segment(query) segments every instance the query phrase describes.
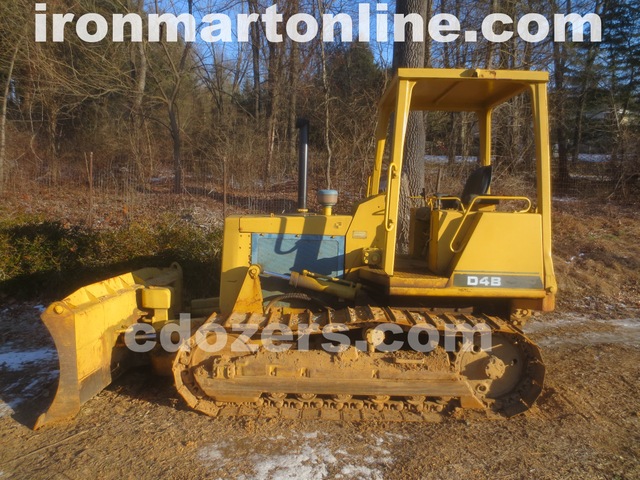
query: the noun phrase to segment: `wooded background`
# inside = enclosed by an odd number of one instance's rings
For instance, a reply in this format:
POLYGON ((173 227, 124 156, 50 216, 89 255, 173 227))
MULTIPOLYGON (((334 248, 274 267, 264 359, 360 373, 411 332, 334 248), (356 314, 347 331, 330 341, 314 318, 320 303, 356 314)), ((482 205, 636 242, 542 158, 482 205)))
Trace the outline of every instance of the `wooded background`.
MULTIPOLYGON (((427 19, 439 12, 456 14, 463 27, 479 28, 483 18, 493 12, 505 13, 516 19, 532 11, 552 20, 553 13, 596 13, 602 18, 603 42, 553 42, 551 37, 539 43, 526 43, 515 36, 505 43, 477 42, 433 42, 397 44, 393 64, 390 44, 348 42, 322 42, 320 36, 310 43, 266 42, 263 23, 253 24, 249 43, 121 42, 82 43, 70 26, 64 43, 34 42, 34 1, 4 0, 0 3, 0 195, 13 196, 25 191, 59 190, 82 186, 102 192, 145 192, 164 187, 167 194, 220 195, 225 176, 230 190, 260 197, 296 188, 296 117, 310 118, 312 188, 338 188, 346 200, 363 195, 373 159, 376 104, 396 65, 440 67, 527 69, 551 71, 550 91, 555 194, 584 195, 579 178, 597 175, 608 198, 635 199, 640 177, 640 4, 634 0, 400 0, 388 3, 390 12, 420 12, 427 19)), ((427 133, 416 147, 418 161, 408 162, 410 177, 425 180, 424 155, 454 167, 460 158, 476 155, 476 120, 467 114, 424 114, 412 121, 427 133)), ((99 13, 109 20, 114 13, 211 13, 264 12, 275 0, 244 0, 240 1, 196 0, 179 2, 134 0, 48 0, 46 13, 99 13)), ((532 134, 525 122, 529 109, 526 99, 516 99, 494 116, 496 169, 509 174, 531 171, 533 156, 532 134)), ((357 18, 357 3, 334 0, 278 0, 278 10, 286 19, 297 12, 311 13, 320 21, 322 13, 348 13, 357 18)), ((257 211, 268 207, 259 203, 244 206, 257 211)))

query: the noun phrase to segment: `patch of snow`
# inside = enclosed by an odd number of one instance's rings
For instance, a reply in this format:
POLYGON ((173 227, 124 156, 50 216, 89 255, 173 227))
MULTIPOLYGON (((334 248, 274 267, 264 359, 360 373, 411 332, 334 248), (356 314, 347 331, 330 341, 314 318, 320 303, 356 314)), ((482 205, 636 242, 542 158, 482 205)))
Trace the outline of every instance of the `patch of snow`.
POLYGON ((37 305, 33 307, 33 308, 39 312, 39 313, 43 313, 46 309, 46 307, 40 304, 37 305))
MULTIPOLYGON (((448 163, 449 159, 447 155, 425 155, 424 160, 431 163, 448 163)), ((455 162, 458 163, 465 162, 472 163, 476 163, 478 160, 476 156, 455 156, 455 162)))
POLYGON ((384 478, 380 472, 363 465, 353 466, 355 465, 348 465, 343 467, 339 474, 334 478, 359 479, 366 479, 381 480, 384 478))
POLYGON ((0 418, 1 418, 12 415, 14 413, 14 409, 8 404, 3 402, 4 401, 0 401, 0 418))
POLYGON ((607 344, 625 344, 637 347, 640 347, 640 332, 636 332, 632 334, 624 334, 613 332, 583 332, 569 336, 551 336, 541 339, 537 342, 540 346, 547 347, 563 345, 584 345, 607 344))
POLYGON ((301 447, 299 452, 290 454, 273 455, 263 454, 252 455, 250 459, 253 463, 255 479, 262 480, 289 480, 298 479, 321 480, 328 477, 327 464, 332 464, 338 461, 328 448, 319 448, 306 444, 301 447))
POLYGON ((578 325, 585 325, 590 323, 594 323, 602 325, 608 325, 617 328, 623 328, 640 329, 640 319, 631 318, 623 319, 606 319, 590 318, 585 316, 569 314, 561 318, 549 321, 543 320, 535 320, 526 324, 525 331, 528 333, 548 330, 567 326, 578 325))
POLYGON ((578 199, 571 197, 555 197, 555 196, 551 198, 553 202, 570 202, 575 201, 578 199))
POLYGON ((613 344, 626 344, 640 347, 640 319, 616 319, 612 320, 602 319, 590 319, 586 317, 575 315, 569 315, 564 318, 549 322, 539 321, 530 322, 525 327, 525 333, 548 333, 548 335, 536 341, 540 346, 572 345, 613 344), (554 334, 554 331, 564 327, 572 328, 580 325, 580 330, 566 334, 554 334), (588 324, 599 326, 597 330, 588 330, 588 324), (603 325, 612 328, 606 331, 600 331, 603 325))
MULTIPOLYGON (((224 458, 223 452, 215 446, 210 446, 199 451, 199 458, 206 463, 214 463, 224 458)), ((224 446, 223 444, 218 446, 224 446)))
MULTIPOLYGON (((241 475, 235 469, 239 446, 218 444, 203 447, 199 453, 200 460, 207 464, 221 468, 227 476, 260 480, 295 480, 299 479, 322 480, 330 478, 361 479, 383 479, 383 474, 377 467, 392 463, 393 458, 388 450, 380 446, 393 440, 386 438, 368 435, 354 444, 334 446, 330 443, 332 437, 317 431, 310 432, 293 432, 285 438, 279 435, 286 443, 274 443, 273 438, 253 439, 250 452, 244 456, 250 465, 251 474, 241 475), (361 453, 353 447, 365 447, 360 450, 367 453, 361 453)), ((404 438, 400 434, 396 438, 404 438)))
POLYGON ((30 393, 38 387, 44 382, 48 382, 52 381, 59 376, 59 369, 54 370, 46 373, 32 380, 29 384, 22 388, 22 391, 26 393, 30 393))
POLYGON ((21 403, 27 399, 25 398, 13 398, 9 399, 4 397, 0 402, 0 418, 12 415, 21 403))
POLYGON ((623 319, 611 320, 607 322, 619 328, 640 329, 640 319, 628 318, 630 319, 623 319))
POLYGON ((606 162, 610 160, 610 155, 604 154, 586 154, 582 153, 578 155, 578 160, 580 161, 594 163, 599 163, 606 162))
POLYGON ((7 347, 0 349, 0 366, 13 371, 22 370, 26 364, 36 362, 53 362, 56 356, 56 351, 49 348, 44 348, 36 350, 24 351, 18 351, 6 348, 7 347))
POLYGON ((575 315, 567 315, 566 317, 550 320, 534 320, 527 323, 524 329, 525 333, 534 333, 567 326, 579 324, 587 324, 590 320, 586 317, 575 315))
POLYGON ((390 432, 386 432, 385 435, 386 437, 397 440, 408 440, 409 438, 408 436, 396 433, 390 432))
POLYGON ((640 347, 640 328, 635 328, 629 331, 599 332, 581 332, 570 335, 552 335, 538 341, 538 344, 544 347, 549 347, 559 345, 581 345, 612 344, 621 343, 633 346, 640 347))
POLYGON ((1 388, 2 396, 0 403, 0 417, 11 416, 22 403, 31 399, 38 395, 43 383, 48 383, 54 380, 59 374, 56 359, 57 355, 55 350, 48 348, 25 351, 17 350, 13 344, 7 344, 0 347, 0 370, 7 372, 20 372, 28 368, 30 364, 37 362, 40 368, 29 373, 19 374, 18 380, 1 388))

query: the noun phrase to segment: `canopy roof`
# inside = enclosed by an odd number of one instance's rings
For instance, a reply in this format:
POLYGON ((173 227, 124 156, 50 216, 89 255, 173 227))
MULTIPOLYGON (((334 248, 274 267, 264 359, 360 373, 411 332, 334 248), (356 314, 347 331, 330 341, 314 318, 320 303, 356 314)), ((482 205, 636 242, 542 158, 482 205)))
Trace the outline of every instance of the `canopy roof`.
POLYGON ((482 111, 490 108, 511 98, 528 89, 530 85, 548 82, 548 72, 503 70, 459 69, 452 70, 434 69, 417 69, 401 68, 381 100, 380 107, 393 109, 397 94, 399 82, 404 81, 416 82, 412 93, 411 110, 468 111, 482 111))

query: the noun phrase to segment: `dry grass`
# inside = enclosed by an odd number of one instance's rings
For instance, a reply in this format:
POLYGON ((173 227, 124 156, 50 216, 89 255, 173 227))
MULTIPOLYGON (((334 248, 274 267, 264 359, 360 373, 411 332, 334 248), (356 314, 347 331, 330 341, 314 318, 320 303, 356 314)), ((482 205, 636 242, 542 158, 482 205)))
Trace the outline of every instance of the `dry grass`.
POLYGON ((555 201, 554 230, 554 254, 556 273, 559 279, 559 305, 562 309, 607 315, 640 308, 640 214, 637 209, 604 202, 580 200, 555 201))

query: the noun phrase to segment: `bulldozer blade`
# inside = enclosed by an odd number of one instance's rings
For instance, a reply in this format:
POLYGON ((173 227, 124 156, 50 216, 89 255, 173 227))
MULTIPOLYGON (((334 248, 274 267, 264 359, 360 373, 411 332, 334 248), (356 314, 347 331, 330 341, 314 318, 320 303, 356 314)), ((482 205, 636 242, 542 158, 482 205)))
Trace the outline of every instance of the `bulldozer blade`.
POLYGON ((50 305, 40 317, 53 338, 59 357, 60 374, 57 392, 49 409, 39 417, 34 428, 71 418, 79 412, 81 405, 108 386, 119 372, 126 368, 126 360, 130 353, 124 347, 114 347, 120 333, 140 318, 141 314, 137 307, 136 291, 143 286, 135 283, 133 275, 129 273, 81 288, 63 300, 50 305))
POLYGON ((42 313, 41 318, 53 338, 58 354, 60 371, 57 391, 48 410, 37 419, 34 429, 50 424, 70 419, 78 413, 82 405, 106 387, 118 376, 129 368, 140 364, 146 359, 128 349, 121 340, 121 335, 132 325, 148 313, 139 309, 139 290, 151 285, 169 285, 179 290, 183 274, 178 265, 163 269, 145 269, 121 275, 83 287, 61 301, 54 302, 42 313))

